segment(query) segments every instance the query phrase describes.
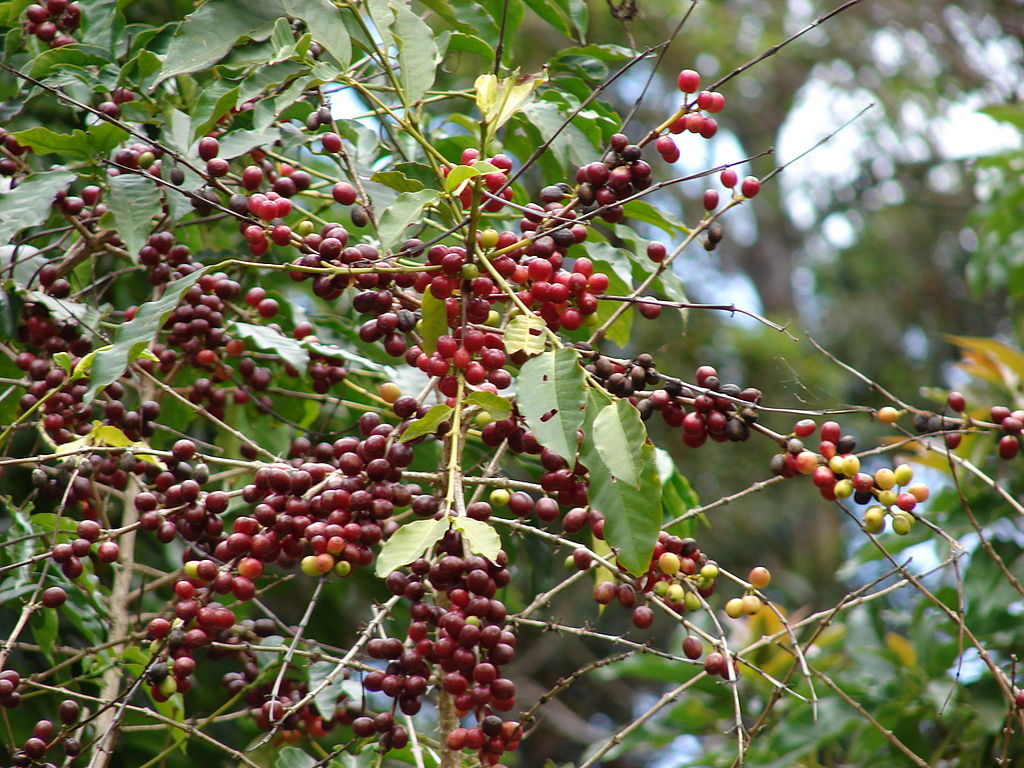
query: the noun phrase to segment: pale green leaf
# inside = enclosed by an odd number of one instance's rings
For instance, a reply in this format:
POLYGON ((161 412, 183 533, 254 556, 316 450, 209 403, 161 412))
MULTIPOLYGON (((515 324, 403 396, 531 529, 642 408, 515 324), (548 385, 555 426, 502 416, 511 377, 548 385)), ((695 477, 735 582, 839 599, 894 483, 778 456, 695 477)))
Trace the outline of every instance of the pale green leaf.
POLYGON ((448 330, 448 324, 446 304, 444 300, 436 298, 428 289, 423 295, 421 302, 421 320, 419 324, 419 333, 422 340, 421 348, 430 355, 436 350, 436 340, 448 330))
POLYGON ((500 80, 493 74, 485 74, 478 77, 474 83, 477 107, 492 130, 498 129, 531 101, 537 87, 547 81, 546 73, 521 76, 514 74, 500 80))
POLYGON ((628 400, 619 399, 603 408, 594 419, 592 438, 604 464, 617 479, 634 486, 639 486, 644 466, 642 451, 647 441, 647 433, 638 411, 628 400))
POLYGON ((52 171, 33 174, 24 179, 17 187, 0 195, 0 242, 6 243, 17 233, 23 229, 43 223, 50 215, 52 203, 57 192, 65 189, 76 178, 76 174, 66 171, 52 171))
POLYGON ((299 341, 268 326, 236 322, 233 327, 235 332, 241 337, 252 342, 259 348, 275 352, 286 362, 301 372, 305 371, 309 361, 309 354, 299 341))
POLYGON ((546 326, 545 321, 532 313, 528 315, 518 315, 511 320, 506 328, 504 340, 507 354, 513 354, 519 351, 523 351, 530 355, 537 355, 545 350, 546 340, 543 330, 546 326))
POLYGON ((283 0, 284 8, 289 15, 303 20, 315 41, 325 48, 328 53, 343 67, 347 67, 351 59, 351 42, 345 25, 342 18, 343 11, 328 0, 283 0))
POLYGON ((558 349, 533 357, 522 366, 516 387, 518 408, 538 443, 561 456, 571 464, 576 455, 578 440, 577 430, 583 425, 587 400, 587 388, 582 368, 578 364, 577 354, 571 349, 558 349))
POLYGON ((407 565, 427 553, 444 535, 450 528, 450 518, 443 517, 437 520, 431 519, 409 522, 400 527, 390 538, 385 541, 377 558, 375 568, 376 576, 385 577, 397 568, 407 565))
POLYGON ((471 553, 480 555, 493 562, 501 549, 501 542, 500 535, 491 525, 486 522, 467 517, 455 517, 452 526, 462 533, 464 541, 471 553))
POLYGON ((145 244, 152 227, 152 221, 161 211, 161 196, 159 190, 154 182, 141 176, 125 173, 111 179, 110 191, 106 201, 120 236, 133 259, 137 257, 139 251, 145 244))
POLYGON ((395 200, 381 215, 377 232, 381 251, 390 251, 402 238, 406 228, 420 220, 422 212, 425 206, 437 199, 439 193, 430 189, 424 189, 414 192, 402 192, 395 200))
POLYGON ((165 320, 178 304, 183 294, 203 276, 204 270, 196 271, 166 286, 164 294, 158 299, 139 306, 133 319, 119 327, 112 346, 97 353, 90 371, 90 385, 82 401, 89 404, 100 389, 117 380, 131 363, 135 361, 156 337, 165 320))
POLYGON ((487 412, 495 419, 503 419, 508 417, 512 409, 512 404, 508 399, 489 391, 478 391, 470 394, 466 399, 466 403, 470 405, 477 405, 487 412))
POLYGON ((433 30, 401 0, 394 0, 391 4, 395 17, 392 32, 398 48, 399 74, 403 89, 405 102, 411 105, 421 100, 434 83, 436 66, 439 57, 433 30))

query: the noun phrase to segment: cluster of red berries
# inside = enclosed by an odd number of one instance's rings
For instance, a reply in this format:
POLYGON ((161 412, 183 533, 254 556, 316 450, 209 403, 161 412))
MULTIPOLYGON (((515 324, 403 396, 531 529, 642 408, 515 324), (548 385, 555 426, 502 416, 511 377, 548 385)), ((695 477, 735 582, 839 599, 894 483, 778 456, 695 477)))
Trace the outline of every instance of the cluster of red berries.
POLYGON ((26 33, 33 35, 52 48, 60 47, 77 42, 70 33, 77 29, 81 22, 81 7, 79 2, 64 0, 46 0, 45 5, 32 3, 26 7, 23 27, 26 33))
MULTIPOLYGON (((72 734, 77 730, 81 711, 80 705, 75 700, 67 699, 60 703, 58 710, 59 721, 64 726, 60 729, 50 719, 41 719, 34 724, 31 735, 13 755, 11 765, 15 768, 23 768, 35 764, 40 765, 50 752, 60 747, 66 760, 70 762, 81 753, 82 743, 72 734)), ((20 678, 16 672, 9 670, 0 672, 0 688, 5 688, 4 682, 11 683, 16 687, 20 678)), ((9 706, 4 699, 0 696, 0 703, 9 706)), ((48 767, 54 763, 44 763, 48 767)), ((10 694, 15 697, 21 694, 10 694)))
MULTIPOLYGON (((497 170, 482 174, 479 178, 479 182, 472 180, 463 183, 457 192, 461 204, 465 210, 471 209, 475 203, 485 212, 492 213, 500 211, 506 202, 512 200, 513 190, 508 184, 508 173, 512 167, 511 159, 507 155, 499 154, 492 157, 485 158, 484 162, 490 163, 497 170)), ((480 160, 480 151, 475 148, 467 148, 462 151, 459 162, 463 165, 470 165, 480 160)), ((452 166, 444 165, 441 170, 446 177, 453 169, 452 166)))

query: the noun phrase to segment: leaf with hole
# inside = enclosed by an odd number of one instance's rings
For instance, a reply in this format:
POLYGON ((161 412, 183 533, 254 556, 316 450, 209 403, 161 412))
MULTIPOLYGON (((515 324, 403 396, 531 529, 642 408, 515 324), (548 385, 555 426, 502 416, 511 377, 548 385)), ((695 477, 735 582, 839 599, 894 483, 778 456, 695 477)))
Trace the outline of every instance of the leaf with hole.
POLYGON ((576 455, 578 439, 577 433, 584 421, 588 389, 575 351, 571 349, 558 349, 536 356, 523 364, 517 383, 517 401, 519 410, 537 441, 543 446, 556 453, 571 464, 576 455))

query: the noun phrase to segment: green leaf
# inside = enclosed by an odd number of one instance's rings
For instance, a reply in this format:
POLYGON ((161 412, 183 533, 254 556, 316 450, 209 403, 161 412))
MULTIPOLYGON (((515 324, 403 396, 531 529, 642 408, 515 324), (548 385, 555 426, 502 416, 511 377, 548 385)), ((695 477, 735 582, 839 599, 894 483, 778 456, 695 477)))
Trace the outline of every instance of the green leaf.
POLYGON ((54 197, 58 191, 65 189, 76 178, 76 174, 65 171, 50 171, 30 175, 12 190, 0 194, 0 242, 6 243, 17 233, 23 229, 40 224, 49 217, 54 197))
POLYGON ((647 440, 647 433, 638 411, 628 400, 618 398, 615 402, 602 408, 594 420, 592 439, 605 465, 617 479, 634 486, 640 485, 644 464, 641 454, 647 440))
POLYGON ((238 3, 233 0, 209 0, 194 12, 185 17, 171 42, 164 59, 164 65, 157 83, 180 74, 193 72, 207 68, 220 60, 233 48, 236 41, 243 36, 251 36, 263 27, 271 25, 284 13, 281 3, 275 0, 266 0, 256 3, 238 3))
POLYGON ((109 209, 126 249, 134 259, 145 244, 152 227, 152 221, 161 211, 161 195, 155 184, 144 177, 132 174, 122 174, 112 179, 107 201, 109 209))
MULTIPOLYGON (((314 702, 321 714, 326 720, 332 718, 337 707, 337 700, 345 694, 351 700, 358 698, 362 693, 362 689, 358 681, 345 679, 343 675, 338 674, 333 681, 317 693, 314 698, 314 702)), ((310 664, 307 668, 307 674, 309 690, 315 690, 319 688, 335 669, 336 665, 332 662, 326 661, 317 661, 310 664)))
POLYGON ((475 31, 474 26, 459 18, 458 14, 454 11, 448 0, 420 0, 421 4, 427 8, 453 28, 467 34, 475 31))
POLYGON ((497 531, 488 523, 467 517, 457 517, 453 519, 453 527, 462 533, 466 544, 471 552, 485 557, 493 562, 501 549, 501 539, 497 531))
POLYGON ((266 145, 272 145, 280 139, 280 131, 276 128, 270 128, 265 130, 240 130, 231 132, 219 138, 220 148, 218 156, 227 159, 233 159, 249 152, 254 148, 266 145))
POLYGON ((419 324, 419 333, 422 339, 421 348, 430 355, 436 350, 436 340, 448 330, 446 302, 435 297, 428 289, 423 295, 421 302, 421 320, 419 324))
MULTIPOLYGON (((588 435, 581 450, 581 460, 589 471, 589 498, 592 507, 604 515, 605 522, 604 533, 606 542, 618 551, 618 562, 635 576, 647 570, 662 520, 661 487, 656 469, 654 446, 645 443, 640 451, 641 469, 639 486, 634 486, 617 479, 599 451, 592 430, 588 429, 588 435)), ((587 415, 590 422, 608 405, 608 396, 592 389, 587 415)))
POLYGON ((489 391, 478 391, 470 394, 466 399, 466 403, 472 405, 477 405, 490 414, 494 419, 503 419, 508 417, 512 409, 512 404, 508 399, 489 391))
POLYGON ((203 91, 191 112, 192 132, 191 138, 194 141, 205 135, 216 123, 236 105, 240 89, 223 80, 216 80, 203 91))
POLYGON ((401 0, 396 0, 390 4, 395 16, 392 33, 398 47, 399 73, 404 93, 404 102, 411 105, 421 100, 434 82, 437 63, 439 57, 433 30, 401 0))
POLYGON ((538 355, 525 362, 521 369, 516 390, 519 410, 538 442, 565 459, 571 464, 576 455, 578 439, 577 430, 583 425, 587 400, 587 389, 583 371, 578 363, 577 354, 571 349, 558 349, 538 355))
POLYGON ((29 291, 24 294, 26 302, 39 303, 44 305, 53 319, 58 320, 72 320, 77 324, 86 328, 93 328, 99 319, 100 313, 96 307, 84 304, 68 299, 59 299, 37 291, 29 291))
POLYGON ((546 344, 546 338, 543 330, 546 326, 545 321, 532 313, 527 315, 518 315, 511 320, 506 328, 504 340, 507 353, 511 355, 519 351, 524 351, 530 355, 537 355, 544 351, 546 344))
POLYGON ((370 177, 371 181, 376 182, 400 192, 416 192, 424 189, 424 184, 418 180, 409 178, 399 171, 395 170, 389 171, 380 171, 376 172, 370 177))
POLYGON ((485 161, 478 161, 470 165, 459 165, 452 169, 445 179, 444 186, 445 191, 456 193, 460 191, 463 184, 470 179, 485 174, 500 171, 497 167, 485 161))
POLYGON ((42 79, 69 66, 83 67, 92 66, 103 66, 109 62, 109 54, 103 49, 95 46, 83 44, 71 44, 43 51, 32 61, 29 73, 33 78, 42 79))
POLYGON ((318 43, 343 67, 347 67, 351 59, 351 42, 342 18, 343 12, 328 0, 284 0, 283 5, 289 15, 303 20, 307 29, 312 35, 314 40, 318 43))
POLYGON ((649 224, 658 228, 672 236, 688 230, 684 225, 657 208, 642 200, 636 199, 623 204, 624 213, 627 218, 649 224))
POLYGON ((421 436, 435 432, 438 426, 448 418, 454 409, 446 404, 436 404, 423 417, 412 422, 399 438, 399 442, 407 442, 421 436))
POLYGON ((111 346, 97 352, 90 371, 90 385, 82 401, 89 404, 99 390, 117 380, 131 363, 135 361, 156 337, 164 322, 180 301, 182 295, 201 278, 205 271, 200 269, 168 285, 162 297, 139 306, 133 319, 120 327, 111 346))
POLYGON ((407 565, 427 553, 444 535, 449 529, 451 520, 447 516, 437 520, 432 519, 409 522, 398 529, 383 545, 376 561, 375 572, 378 577, 385 577, 397 568, 407 565))
POLYGON ((481 57, 488 61, 493 61, 495 53, 494 49, 485 41, 478 36, 461 32, 455 32, 451 34, 448 43, 448 51, 462 51, 472 53, 481 57))
POLYGON ((125 24, 125 19, 119 8, 118 0, 80 0, 82 22, 81 37, 91 44, 107 50, 113 50, 122 39, 122 34, 125 24))
POLYGON ((288 746, 281 749, 274 764, 275 768, 312 768, 317 765, 318 760, 298 747, 288 746))
POLYGON ((525 0, 525 4, 532 10, 543 20, 567 37, 572 37, 572 29, 566 14, 559 4, 553 0, 525 0))
POLYGON ((378 237, 380 241, 380 250, 389 252, 401 239, 407 227, 418 221, 425 206, 437 199, 438 193, 430 188, 414 192, 402 192, 380 217, 378 229, 378 237))
POLYGON ((259 348, 276 352, 282 359, 300 372, 304 372, 309 362, 309 354, 299 341, 268 326, 237 322, 233 326, 235 332, 243 338, 252 342, 259 348))
POLYGON ((32 613, 30 619, 34 639, 39 646, 43 654, 52 660, 54 647, 58 636, 58 611, 44 608, 32 613))

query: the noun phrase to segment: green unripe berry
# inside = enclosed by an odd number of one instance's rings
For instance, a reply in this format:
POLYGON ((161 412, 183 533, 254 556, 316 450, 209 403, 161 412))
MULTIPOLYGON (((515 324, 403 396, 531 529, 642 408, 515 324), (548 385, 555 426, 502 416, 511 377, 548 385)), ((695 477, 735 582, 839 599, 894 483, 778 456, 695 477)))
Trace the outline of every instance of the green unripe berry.
POLYGON ((865 511, 864 518, 864 525, 867 531, 873 534, 881 533, 885 528, 885 512, 883 508, 879 506, 871 506, 865 511))
POLYGON ((714 562, 709 562, 701 568, 700 575, 703 579, 710 581, 714 581, 720 573, 718 567, 714 562))
POLYGON ((474 419, 475 426, 482 428, 493 422, 495 420, 488 411, 482 411, 477 413, 474 419))
POLYGON ((677 603, 683 600, 687 595, 687 594, 681 584, 671 584, 668 588, 665 596, 668 601, 673 603, 677 603))
POLYGON ((913 468, 908 464, 901 464, 894 470, 895 480, 897 485, 902 486, 909 484, 913 477, 913 468))
POLYGON ((685 595, 684 603, 687 610, 693 612, 702 608, 703 606, 699 597, 695 592, 690 592, 685 595))
POLYGON ((343 560, 336 563, 334 570, 335 574, 341 577, 346 577, 350 575, 352 571, 352 566, 350 562, 343 560))
POLYGON ((301 237, 304 237, 314 231, 314 225, 312 221, 308 220, 302 220, 294 227, 294 231, 301 237))
POLYGON ((833 488, 834 495, 838 498, 847 498, 852 495, 854 488, 852 481, 849 479, 845 478, 836 482, 833 488))
POLYGON ((177 693, 178 689, 176 679, 171 675, 169 675, 161 681, 157 687, 159 692, 162 696, 169 697, 177 693))
POLYGON ((671 586, 669 582, 663 581, 659 581, 654 584, 653 591, 657 597, 664 598, 667 594, 671 586))
POLYGON ((198 580, 198 561, 193 560, 184 564, 183 569, 183 573, 188 580, 198 580))
POLYGON ((475 264, 467 263, 462 266, 460 275, 463 280, 472 280, 480 275, 480 270, 475 264))
POLYGON ((493 327, 498 327, 501 318, 499 313, 495 310, 491 310, 488 315, 485 325, 493 327))
POLYGON ((138 159, 138 166, 142 169, 147 169, 152 166, 156 158, 152 151, 146 150, 139 154, 138 159))
POLYGON ((575 560, 573 556, 569 555, 564 559, 563 564, 565 569, 572 571, 576 570, 575 560))
POLYGON ((894 505, 897 499, 897 494, 892 490, 885 490, 878 493, 877 498, 878 501, 882 506, 887 507, 894 505))
POLYGON ((892 523, 893 532, 901 536, 909 533, 913 525, 914 521, 913 516, 905 512, 900 511, 893 514, 892 523))
POLYGON ((480 617, 474 615, 470 615, 465 618, 465 624, 470 625, 474 625, 479 627, 481 625, 481 621, 480 617))
POLYGON ((501 507, 506 506, 509 502, 511 495, 508 490, 502 488, 498 488, 491 491, 489 498, 490 503, 492 506, 501 507))

